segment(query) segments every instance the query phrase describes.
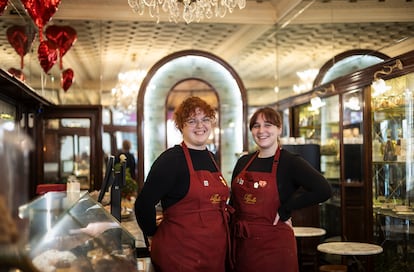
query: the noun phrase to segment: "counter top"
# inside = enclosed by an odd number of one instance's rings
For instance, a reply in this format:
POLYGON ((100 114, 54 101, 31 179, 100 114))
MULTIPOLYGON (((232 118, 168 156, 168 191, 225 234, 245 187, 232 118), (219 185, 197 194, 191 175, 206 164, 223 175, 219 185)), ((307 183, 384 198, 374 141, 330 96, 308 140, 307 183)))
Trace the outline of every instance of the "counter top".
POLYGON ((135 238, 136 242, 136 246, 137 248, 141 248, 146 247, 143 234, 140 228, 137 223, 136 218, 135 220, 135 215, 132 211, 132 213, 130 216, 127 220, 121 219, 121 225, 135 238))

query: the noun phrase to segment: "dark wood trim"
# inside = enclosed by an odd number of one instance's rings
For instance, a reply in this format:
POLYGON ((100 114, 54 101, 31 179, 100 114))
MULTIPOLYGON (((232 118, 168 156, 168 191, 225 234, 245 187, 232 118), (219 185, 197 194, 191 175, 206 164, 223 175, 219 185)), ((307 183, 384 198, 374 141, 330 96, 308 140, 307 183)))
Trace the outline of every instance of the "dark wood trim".
MULTIPOLYGON (((346 93, 354 91, 359 91, 363 92, 364 103, 363 110, 363 118, 364 122, 363 126, 364 136, 363 153, 362 157, 364 170, 363 177, 363 184, 360 186, 350 186, 344 181, 343 170, 341 170, 341 204, 342 234, 344 239, 357 237, 368 242, 373 242, 373 194, 372 190, 373 186, 372 159, 372 130, 371 85, 374 79, 375 72, 384 70, 389 72, 389 67, 393 67, 397 61, 401 61, 403 68, 402 70, 396 68, 388 74, 379 74, 379 77, 385 80, 403 76, 414 72, 414 50, 396 57, 388 58, 383 62, 335 79, 333 81, 317 87, 306 93, 291 97, 277 102, 274 106, 279 110, 283 110, 289 108, 291 115, 291 132, 295 133, 295 108, 309 102, 313 95, 317 95, 323 98, 335 95, 340 95, 340 99, 346 93), (360 215, 362 222, 357 221, 359 226, 363 226, 363 228, 355 228, 355 222, 360 215), (329 89, 332 84, 335 91, 323 92, 323 90, 329 89), (354 205, 354 201, 359 202, 354 205)), ((343 159, 344 147, 341 145, 341 168, 344 169, 343 159)), ((338 108, 343 116, 342 99, 338 108)), ((340 132, 342 140, 343 137, 343 127, 340 132)), ((373 266, 371 262, 368 262, 367 267, 373 266)))
POLYGON ((103 178, 102 172, 103 162, 102 139, 103 128, 102 127, 102 105, 67 105, 63 106, 45 107, 43 111, 38 116, 36 123, 38 124, 36 133, 38 138, 36 159, 37 163, 36 184, 42 183, 44 175, 43 170, 43 148, 41 148, 44 144, 44 131, 43 122, 45 119, 64 118, 88 118, 91 122, 89 130, 90 140, 91 138, 90 163, 90 190, 99 190, 101 186, 103 178))
POLYGON ((331 59, 326 62, 320 69, 318 74, 315 79, 313 84, 313 88, 320 85, 323 78, 328 71, 338 62, 344 59, 352 56, 361 55, 361 56, 365 55, 369 55, 377 57, 384 60, 390 59, 390 57, 380 52, 367 49, 353 49, 355 50, 350 50, 339 54, 335 56, 331 59))

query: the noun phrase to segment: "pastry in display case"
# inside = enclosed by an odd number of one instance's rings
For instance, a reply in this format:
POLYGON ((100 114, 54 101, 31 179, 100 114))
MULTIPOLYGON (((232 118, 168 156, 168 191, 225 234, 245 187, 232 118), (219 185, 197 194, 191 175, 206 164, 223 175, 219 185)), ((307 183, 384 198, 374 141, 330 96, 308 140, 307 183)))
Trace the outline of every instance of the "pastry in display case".
POLYGON ((121 226, 120 222, 113 217, 110 213, 87 192, 50 192, 19 208, 20 217, 28 219, 29 240, 27 246, 27 253, 33 264, 40 271, 50 272, 59 271, 137 271, 137 265, 135 249, 135 238, 121 226))
MULTIPOLYGON (((24 246, 27 241, 26 229, 27 225, 25 221, 20 219, 18 213, 18 207, 27 202, 28 188, 28 181, 27 177, 28 169, 28 159, 29 153, 33 148, 33 143, 30 137, 21 131, 13 120, 14 116, 10 115, 8 120, 0 118, 0 171, 2 174, 0 190, 0 212, 1 216, 0 225, 0 271, 14 271, 17 269, 21 271, 37 271, 25 253, 24 246)), ((0 99, 0 105, 7 113, 13 106, 6 103, 0 99)))
POLYGON ((378 212, 389 214, 389 209, 394 217, 402 217, 404 220, 408 214, 414 216, 413 201, 413 196, 411 192, 413 178, 412 173, 413 151, 412 147, 414 143, 413 118, 413 105, 414 97, 411 89, 414 82, 414 75, 410 74, 405 76, 388 80, 383 83, 386 88, 380 90, 373 88, 372 97, 372 120, 373 125, 372 134, 373 142, 372 147, 373 169, 373 197, 374 195, 373 203, 378 212), (404 211, 394 209, 397 206, 405 206, 404 211))
POLYGON ((374 271, 411 271, 414 260, 413 250, 414 246, 413 226, 414 220, 414 149, 414 72, 405 75, 387 80, 377 79, 372 85, 371 93, 372 125, 372 170, 373 220, 374 224, 373 229, 374 238, 377 243, 383 245, 384 252, 378 261, 379 264, 374 271))

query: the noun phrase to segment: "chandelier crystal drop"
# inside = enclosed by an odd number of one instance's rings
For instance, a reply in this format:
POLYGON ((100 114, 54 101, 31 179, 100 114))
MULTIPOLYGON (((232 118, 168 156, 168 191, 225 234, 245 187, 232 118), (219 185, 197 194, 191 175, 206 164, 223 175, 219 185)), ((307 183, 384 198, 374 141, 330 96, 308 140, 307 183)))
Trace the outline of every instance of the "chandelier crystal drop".
POLYGON ((169 21, 177 23, 182 17, 187 24, 194 22, 199 22, 205 18, 209 19, 213 17, 224 17, 227 12, 232 13, 235 8, 243 9, 246 5, 246 0, 128 0, 128 4, 134 11, 140 15, 143 15, 146 7, 148 8, 149 15, 156 18, 158 24, 160 20, 160 12, 163 11, 169 14, 169 21))
POLYGON ((122 73, 118 74, 118 82, 112 90, 112 95, 114 100, 113 103, 113 107, 118 110, 126 113, 130 113, 136 110, 136 102, 138 94, 139 89, 143 79, 146 75, 146 72, 142 70, 132 70, 122 73))

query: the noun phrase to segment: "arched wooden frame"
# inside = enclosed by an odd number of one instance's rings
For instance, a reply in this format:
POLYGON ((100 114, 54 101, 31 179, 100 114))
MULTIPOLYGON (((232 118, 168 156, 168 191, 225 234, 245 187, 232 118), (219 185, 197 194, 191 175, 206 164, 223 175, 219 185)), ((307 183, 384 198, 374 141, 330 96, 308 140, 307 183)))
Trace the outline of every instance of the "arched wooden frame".
POLYGON ((242 124, 243 138, 243 149, 247 150, 247 128, 246 124, 247 116, 247 96, 246 91, 241 79, 233 68, 226 62, 222 59, 208 52, 196 50, 186 50, 177 52, 165 57, 159 61, 149 70, 140 87, 140 88, 137 100, 137 128, 138 158, 138 183, 144 182, 145 177, 144 160, 144 147, 144 100, 147 88, 152 78, 161 67, 169 62, 181 57, 188 56, 198 56, 207 58, 217 63, 229 72, 235 81, 240 91, 242 103, 243 120, 242 124))
MULTIPOLYGON (((200 91, 201 93, 208 92, 213 94, 211 95, 215 97, 215 104, 212 104, 211 101, 207 101, 217 112, 219 117, 215 126, 216 128, 216 126, 220 127, 220 106, 219 108, 220 102, 220 98, 218 94, 216 89, 208 82, 206 80, 194 77, 190 77, 192 78, 185 78, 175 83, 169 91, 167 96, 166 99, 166 105, 165 103, 166 113, 165 120, 169 120, 168 113, 171 109, 168 109, 168 102, 170 98, 173 94, 175 92, 180 92, 180 90, 176 90, 176 87, 183 83, 183 82, 190 81, 197 81, 204 85, 208 87, 208 90, 188 90, 182 91, 188 93, 192 93, 188 96, 198 96, 202 98, 203 98, 203 95, 200 95, 196 93, 200 91)), ((166 138, 165 141, 165 145, 168 146, 168 129, 166 124, 165 129, 166 138)), ((217 157, 218 161, 220 161, 221 157, 221 152, 218 152, 217 157)), ((219 146, 221 145, 221 137, 220 135, 218 136, 219 146)))
POLYGON ((341 53, 335 56, 329 60, 320 68, 319 72, 314 81, 313 86, 314 88, 320 86, 323 79, 328 71, 338 62, 349 57, 356 56, 371 55, 369 56, 377 57, 383 60, 387 60, 391 58, 390 57, 380 52, 366 49, 355 49, 353 50, 349 50, 341 53))

